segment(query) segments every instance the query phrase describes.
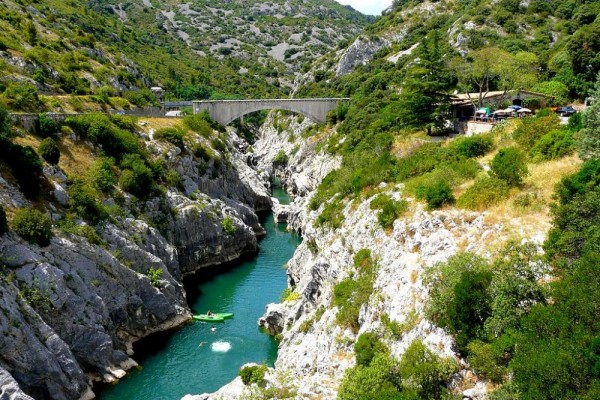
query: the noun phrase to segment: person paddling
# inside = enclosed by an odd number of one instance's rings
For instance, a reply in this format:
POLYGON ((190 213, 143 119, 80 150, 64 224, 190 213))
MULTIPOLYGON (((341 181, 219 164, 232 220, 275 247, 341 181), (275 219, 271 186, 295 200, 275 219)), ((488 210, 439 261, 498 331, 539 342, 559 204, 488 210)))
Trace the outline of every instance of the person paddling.
POLYGON ((209 309, 207 312, 207 316, 212 317, 214 315, 209 309))

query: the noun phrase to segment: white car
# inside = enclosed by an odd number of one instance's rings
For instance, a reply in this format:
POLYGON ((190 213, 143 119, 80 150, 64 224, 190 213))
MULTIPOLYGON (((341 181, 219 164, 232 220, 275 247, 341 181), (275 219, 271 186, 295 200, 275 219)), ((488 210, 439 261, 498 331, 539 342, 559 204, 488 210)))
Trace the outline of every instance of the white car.
POLYGON ((172 117, 180 117, 184 116, 183 112, 179 110, 173 110, 165 113, 165 116, 172 117))

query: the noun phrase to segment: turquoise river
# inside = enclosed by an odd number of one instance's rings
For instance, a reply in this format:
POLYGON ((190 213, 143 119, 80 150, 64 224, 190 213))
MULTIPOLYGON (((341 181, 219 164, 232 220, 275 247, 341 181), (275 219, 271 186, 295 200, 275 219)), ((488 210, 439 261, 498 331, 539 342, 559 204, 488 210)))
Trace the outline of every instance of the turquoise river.
MULTIPOLYGON (((136 352, 134 357, 142 367, 131 371, 119 383, 96 390, 100 400, 140 400, 145 399, 178 400, 187 394, 198 394, 215 391, 235 378, 241 365, 250 362, 273 364, 277 354, 277 342, 271 337, 261 332, 257 325, 257 320, 265 312, 265 305, 278 300, 286 286, 285 264, 292 256, 300 241, 299 236, 285 231, 285 224, 275 224, 271 213, 263 217, 262 222, 267 234, 260 241, 260 249, 257 255, 234 264, 225 271, 217 273, 218 267, 203 271, 189 281, 185 281, 190 306, 194 314, 204 313, 208 310, 215 312, 234 312, 234 318, 215 325, 216 331, 211 331, 212 323, 194 322, 172 331, 153 335, 133 346, 136 352)), ((273 195, 285 203, 288 199, 284 191, 276 188, 273 195)))

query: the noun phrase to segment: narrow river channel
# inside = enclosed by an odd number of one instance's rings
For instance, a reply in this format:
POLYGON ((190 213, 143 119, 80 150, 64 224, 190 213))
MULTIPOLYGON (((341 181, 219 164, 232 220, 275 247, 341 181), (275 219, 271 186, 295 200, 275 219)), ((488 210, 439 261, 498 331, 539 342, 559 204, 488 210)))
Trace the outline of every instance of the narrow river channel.
MULTIPOLYGON (((117 384, 98 390, 98 397, 103 400, 138 400, 147 399, 178 400, 186 394, 198 394, 215 391, 235 378, 241 365, 250 362, 273 364, 277 354, 277 343, 273 338, 261 332, 257 325, 258 318, 264 313, 265 305, 278 300, 286 285, 286 274, 283 266, 292 256, 301 239, 297 235, 287 232, 284 224, 274 224, 272 214, 268 213, 261 221, 267 233, 261 240, 259 253, 255 257, 241 261, 226 272, 217 274, 213 270, 205 273, 201 271, 193 282, 186 282, 186 289, 193 314, 205 313, 208 309, 214 312, 234 312, 234 318, 215 325, 217 331, 211 332, 212 324, 200 322, 191 323, 173 331, 154 335, 135 345, 136 354, 134 358, 142 365, 140 369, 131 371, 117 384)), ((285 204, 288 200, 284 190, 274 189, 273 195, 285 204)))

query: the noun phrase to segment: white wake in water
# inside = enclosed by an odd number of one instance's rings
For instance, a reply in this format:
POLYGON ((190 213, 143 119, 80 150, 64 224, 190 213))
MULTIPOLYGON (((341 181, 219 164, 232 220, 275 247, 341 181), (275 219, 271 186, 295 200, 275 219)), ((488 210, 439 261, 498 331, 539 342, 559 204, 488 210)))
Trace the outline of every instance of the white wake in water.
POLYGON ((232 347, 230 343, 228 342, 218 341, 211 344, 211 350, 215 352, 225 353, 229 351, 232 347))

